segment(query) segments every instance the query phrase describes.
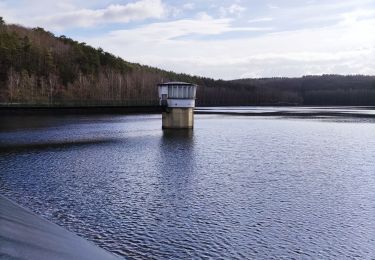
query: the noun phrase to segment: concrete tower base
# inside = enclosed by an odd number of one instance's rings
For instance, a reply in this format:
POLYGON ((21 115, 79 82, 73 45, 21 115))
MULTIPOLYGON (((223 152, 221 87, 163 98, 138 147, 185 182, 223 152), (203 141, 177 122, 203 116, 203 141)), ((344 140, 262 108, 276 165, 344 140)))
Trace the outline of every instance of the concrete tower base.
POLYGON ((165 129, 192 129, 194 125, 194 115, 193 108, 170 108, 169 107, 168 112, 163 112, 162 115, 162 128, 165 129))

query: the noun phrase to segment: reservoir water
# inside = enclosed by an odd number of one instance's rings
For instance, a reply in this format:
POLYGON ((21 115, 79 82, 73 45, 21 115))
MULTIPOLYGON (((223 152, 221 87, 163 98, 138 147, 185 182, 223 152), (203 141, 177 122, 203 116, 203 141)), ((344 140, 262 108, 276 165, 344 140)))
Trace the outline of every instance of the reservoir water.
MULTIPOLYGON (((0 124, 0 192, 23 206, 112 252, 130 259, 188 259, 192 258, 233 259, 375 259, 375 125, 374 110, 369 108, 346 108, 335 112, 334 116, 320 114, 331 108, 320 108, 319 116, 290 117, 286 115, 269 117, 240 115, 248 108, 216 108, 221 112, 230 111, 228 115, 215 113, 195 116, 195 129, 191 131, 161 131, 161 115, 142 115, 120 116, 111 115, 67 116, 2 116, 0 124), (352 114, 367 115, 358 118, 352 114)), ((304 108, 304 114, 311 109, 304 108)), ((275 108, 258 108, 270 110, 275 108)))

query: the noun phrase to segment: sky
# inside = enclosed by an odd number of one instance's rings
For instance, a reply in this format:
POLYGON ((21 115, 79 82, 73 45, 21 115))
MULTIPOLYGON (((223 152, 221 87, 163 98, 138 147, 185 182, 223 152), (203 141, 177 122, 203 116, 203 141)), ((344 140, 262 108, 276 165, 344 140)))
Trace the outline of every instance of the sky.
POLYGON ((337 74, 358 74, 375 75, 375 0, 218 0, 82 0, 78 1, 68 0, 0 0, 0 14, 7 23, 15 23, 30 27, 43 27, 58 36, 63 35, 96 47, 100 47, 128 61, 153 66, 172 71, 227 80, 232 79, 254 77, 296 77, 304 75, 337 74))

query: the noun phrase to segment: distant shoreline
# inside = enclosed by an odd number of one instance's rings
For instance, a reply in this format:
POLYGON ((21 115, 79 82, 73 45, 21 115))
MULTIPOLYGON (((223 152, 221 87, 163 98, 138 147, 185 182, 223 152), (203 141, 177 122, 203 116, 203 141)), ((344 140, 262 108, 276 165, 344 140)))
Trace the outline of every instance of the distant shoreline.
POLYGON ((0 115, 31 115, 36 114, 41 115, 68 114, 138 114, 147 113, 152 114, 161 113, 162 111, 161 107, 155 106, 92 106, 83 106, 61 107, 32 106, 26 107, 4 106, 0 106, 0 115))
POLYGON ((228 112, 218 112, 216 111, 214 112, 198 111, 194 113, 196 114, 205 115, 226 115, 237 116, 260 117, 287 117, 304 118, 309 117, 313 118, 326 117, 344 117, 367 118, 375 118, 375 115, 369 114, 344 113, 332 112, 308 112, 304 113, 304 112, 299 113, 295 112, 264 112, 254 113, 248 112, 244 113, 228 112))
MULTIPOLYGON (((258 106, 224 106, 200 107, 196 108, 195 114, 200 115, 222 115, 245 116, 271 116, 300 117, 347 117, 370 118, 375 118, 375 114, 343 113, 335 111, 330 111, 328 109, 344 108, 375 109, 375 106, 286 106, 276 105, 258 106), (241 110, 241 107, 272 107, 285 108, 289 107, 298 108, 308 108, 315 109, 324 108, 329 111, 316 111, 303 112, 289 111, 286 108, 285 111, 266 111, 252 112, 246 111, 242 112, 230 111, 233 110, 241 110), (228 108, 228 111, 217 111, 211 108, 228 108)), ((110 114, 126 115, 137 114, 162 114, 162 108, 158 106, 81 106, 63 107, 27 106, 22 107, 10 106, 0 106, 0 115, 71 115, 110 114)))

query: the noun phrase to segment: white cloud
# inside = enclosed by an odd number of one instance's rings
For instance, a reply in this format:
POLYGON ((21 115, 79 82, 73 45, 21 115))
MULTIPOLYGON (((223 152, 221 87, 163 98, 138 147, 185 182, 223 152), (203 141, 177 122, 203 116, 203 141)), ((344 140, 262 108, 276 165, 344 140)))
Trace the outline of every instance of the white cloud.
POLYGON ((260 18, 249 19, 248 22, 249 23, 253 23, 268 22, 273 21, 273 18, 271 17, 262 17, 260 18))
MULTIPOLYGON (((201 13, 197 15, 197 19, 190 19, 178 20, 169 22, 155 23, 139 27, 139 28, 124 30, 118 30, 111 32, 105 36, 95 39, 98 43, 102 39, 106 39, 106 44, 117 43, 128 45, 134 45, 149 43, 153 43, 152 48, 156 47, 158 43, 166 42, 175 43, 177 48, 181 42, 189 42, 195 45, 195 41, 188 39, 190 35, 217 35, 228 32, 242 32, 267 31, 271 28, 255 27, 232 27, 231 24, 232 20, 227 18, 223 19, 214 19, 206 13, 201 13), (181 37, 186 37, 186 40, 177 40, 181 37)), ((194 48, 194 45, 190 47, 194 48)))
POLYGON ((0 17, 4 17, 3 18, 7 23, 11 22, 15 20, 14 15, 9 9, 10 9, 6 2, 4 2, 0 1, 0 17))
POLYGON ((127 60, 155 66, 170 70, 218 78, 232 79, 248 75, 259 76, 299 76, 305 74, 338 73, 354 73, 375 74, 375 36, 373 32, 375 27, 375 11, 374 0, 323 0, 299 1, 291 0, 267 2, 271 4, 263 3, 261 8, 256 4, 250 5, 249 1, 232 1, 221 7, 221 18, 217 18, 218 1, 206 1, 198 2, 194 0, 179 1, 165 0, 127 0, 118 5, 112 0, 51 1, 47 0, 0 0, 1 15, 9 22, 21 23, 28 26, 40 26, 58 33, 62 32, 68 36, 88 43, 120 56, 127 60), (127 23, 126 29, 103 32, 96 31, 96 27, 104 24, 109 25, 101 28, 110 28, 112 23, 127 23), (82 27, 89 28, 90 37, 81 37, 82 27), (189 18, 183 18, 193 10, 197 11, 189 18), (153 20, 148 18, 161 19, 157 23, 153 20), (277 2, 278 6, 271 6, 277 2))
POLYGON ((195 9, 195 4, 193 3, 187 3, 183 5, 183 9, 186 10, 191 10, 195 9))
POLYGON ((237 4, 233 4, 228 8, 228 12, 231 14, 239 15, 246 10, 246 8, 237 4))
POLYGON ((237 17, 240 17, 242 13, 246 10, 246 8, 235 3, 235 4, 230 5, 229 7, 225 7, 221 6, 219 9, 219 14, 220 12, 221 17, 225 17, 229 15, 233 15, 237 17))
POLYGON ((341 22, 350 25, 359 21, 363 19, 370 19, 374 17, 375 17, 375 9, 373 10, 359 9, 357 9, 351 12, 347 12, 340 15, 343 21, 341 22))
POLYGON ((198 14, 197 12, 196 18, 200 20, 212 20, 212 17, 205 12, 199 12, 198 14))
POLYGON ((270 9, 277 9, 280 7, 274 4, 267 4, 267 7, 270 9))
POLYGON ((375 18, 361 18, 348 21, 344 19, 339 24, 313 29, 303 29, 280 32, 268 32, 266 28, 250 27, 233 27, 231 19, 216 19, 209 17, 193 20, 181 20, 152 24, 138 28, 116 31, 99 38, 87 38, 83 40, 96 46, 104 46, 111 51, 131 61, 155 66, 174 71, 218 78, 231 79, 241 77, 245 75, 270 76, 300 76, 306 74, 338 73, 347 74, 359 73, 368 74, 375 74, 375 62, 372 58, 375 53, 375 36, 372 32, 375 27, 375 18), (261 29, 264 33, 255 37, 229 38, 216 38, 209 40, 192 39, 188 37, 180 37, 192 34, 211 35, 220 35, 227 32, 257 31, 261 29))
MULTIPOLYGON (((369 4, 373 3, 373 0, 348 0, 344 1, 340 0, 331 0, 324 2, 297 6, 291 7, 285 7, 281 6, 276 9, 270 11, 273 15, 274 20, 286 25, 291 24, 298 24, 306 26, 306 23, 322 21, 330 21, 339 20, 343 18, 341 14, 350 13, 358 9, 363 9, 367 8, 369 4)), ((375 6, 371 6, 370 10, 374 10, 375 6)))
MULTIPOLYGON (((45 16, 40 16, 30 19, 29 24, 38 25, 42 26, 47 25, 49 29, 60 30, 69 27, 88 27, 100 24, 119 23, 127 23, 136 20, 142 20, 150 18, 162 18, 166 13, 166 7, 162 4, 161 0, 141 0, 136 2, 123 5, 117 4, 112 4, 102 9, 82 9, 67 11, 45 16)), ((71 4, 66 6, 72 9, 71 4)))

